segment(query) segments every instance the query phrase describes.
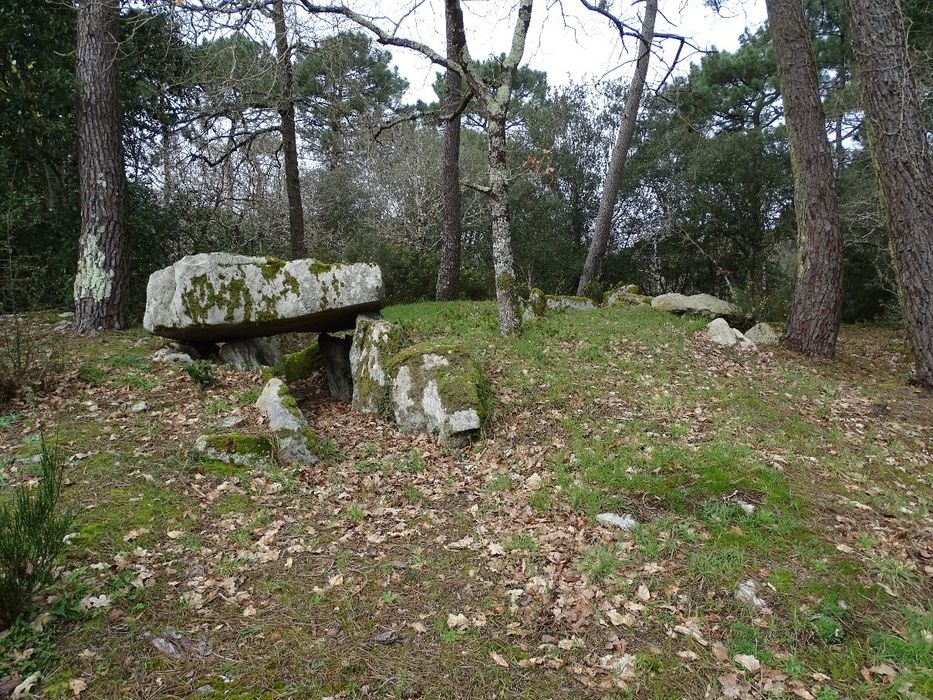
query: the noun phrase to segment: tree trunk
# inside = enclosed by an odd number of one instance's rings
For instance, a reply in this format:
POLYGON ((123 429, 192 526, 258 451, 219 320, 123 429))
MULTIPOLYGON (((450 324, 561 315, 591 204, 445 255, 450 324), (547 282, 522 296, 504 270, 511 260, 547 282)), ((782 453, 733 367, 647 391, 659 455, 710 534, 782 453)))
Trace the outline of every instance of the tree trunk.
POLYGON ((826 121, 820 97, 817 69, 812 49, 809 29, 800 0, 766 0, 781 85, 781 90, 789 136, 795 185, 795 206, 798 234, 798 269, 796 285, 783 342, 787 346, 809 355, 830 356, 834 353, 838 331, 842 298, 842 261, 843 247, 834 182, 832 158, 826 131, 826 121))
POLYGON ((281 130, 285 170, 285 181, 288 201, 290 254, 293 259, 307 257, 298 161, 293 94, 293 76, 283 4, 283 0, 274 0, 272 10, 280 88, 278 113, 281 121, 281 130))
POLYGON ((500 112, 489 115, 488 125, 489 189, 490 214, 492 225, 492 242, 496 292, 499 317, 500 335, 509 336, 517 334, 520 329, 521 321, 518 310, 518 300, 510 232, 510 211, 508 197, 508 173, 506 163, 506 113, 500 112))
POLYGON ((601 196, 594 232, 577 290, 578 295, 585 296, 590 294, 601 271, 608 245, 613 217, 628 152, 632 142, 647 73, 658 5, 657 0, 647 0, 639 41, 639 56, 626 100, 622 119, 612 153, 601 196))
MULTIPOLYGON (((461 199, 459 161, 461 130, 461 118, 457 110, 462 98, 462 79, 456 71, 448 69, 446 76, 446 91, 445 111, 450 117, 445 126, 445 143, 443 159, 443 178, 445 214, 445 229, 437 282, 436 297, 439 301, 456 299, 459 293, 461 262, 461 199)), ((461 61, 465 40, 462 12, 458 0, 445 0, 447 47, 447 57, 461 61)))
POLYGON ((933 232, 933 165, 924 129, 924 115, 916 78, 912 73, 903 11, 897 0, 845 0, 852 46, 858 72, 869 142, 880 187, 881 199, 903 296, 906 322, 915 362, 917 380, 928 387, 933 387, 933 232))
POLYGON ((79 84, 78 139, 81 216, 78 262, 74 288, 76 332, 87 334, 102 329, 119 329, 127 326, 128 265, 127 254, 127 186, 123 159, 122 128, 116 64, 119 24, 119 0, 82 0, 78 6, 76 78, 79 84))

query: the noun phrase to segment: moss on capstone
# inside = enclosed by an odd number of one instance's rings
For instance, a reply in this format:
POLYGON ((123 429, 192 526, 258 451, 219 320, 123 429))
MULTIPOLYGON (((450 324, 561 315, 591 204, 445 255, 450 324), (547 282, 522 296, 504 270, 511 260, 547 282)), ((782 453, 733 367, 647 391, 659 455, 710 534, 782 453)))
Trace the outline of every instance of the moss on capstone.
POLYGON ((225 322, 232 323, 238 320, 236 314, 241 309, 243 313, 243 321, 251 320, 253 301, 240 271, 238 276, 219 284, 216 288, 207 275, 203 274, 192 277, 186 290, 182 295, 183 308, 188 316, 197 323, 204 323, 208 321, 210 310, 216 308, 223 309, 225 322))
POLYGON ((316 260, 312 260, 309 266, 309 270, 313 275, 317 275, 323 273, 339 269, 344 266, 342 263, 326 263, 316 260))
POLYGON ((307 378, 315 371, 321 368, 323 364, 323 360, 320 349, 317 343, 313 343, 301 351, 287 354, 283 357, 280 374, 288 381, 295 381, 307 378))
POLYGON ((265 258, 263 263, 260 266, 260 272, 265 280, 270 281, 276 277, 280 271, 284 268, 287 263, 281 259, 269 256, 265 258))

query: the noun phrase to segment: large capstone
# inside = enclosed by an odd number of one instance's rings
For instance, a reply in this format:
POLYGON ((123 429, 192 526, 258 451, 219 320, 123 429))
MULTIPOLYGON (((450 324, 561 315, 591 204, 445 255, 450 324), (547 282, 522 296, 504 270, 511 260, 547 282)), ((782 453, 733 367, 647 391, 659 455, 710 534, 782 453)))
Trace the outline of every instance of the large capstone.
POLYGON ((285 384, 279 378, 272 378, 267 382, 255 404, 268 423, 275 436, 278 455, 284 462, 300 464, 310 464, 318 461, 319 443, 285 384))
POLYGON ((402 432, 427 432, 436 435, 441 442, 459 444, 478 434, 488 417, 488 394, 481 370, 462 346, 422 343, 403 350, 388 361, 387 370, 390 380, 389 411, 402 432))
POLYGON ((404 329, 399 325, 371 315, 362 315, 357 318, 356 326, 349 358, 351 367, 353 384, 352 405, 354 409, 370 413, 386 412, 389 379, 387 373, 387 361, 401 351, 406 344, 407 338, 404 329))
POLYGON ((242 256, 223 253, 206 253, 184 257, 176 263, 153 273, 148 282, 144 327, 157 335, 188 341, 224 341, 273 335, 295 331, 328 332, 353 329, 356 317, 361 312, 379 310, 384 304, 384 290, 380 267, 369 264, 326 264, 308 258, 286 262, 275 258, 242 256))
POLYGON ((656 309, 677 313, 690 313, 710 318, 723 317, 729 319, 734 319, 741 316, 741 311, 736 305, 708 294, 698 294, 687 296, 677 293, 668 293, 653 298, 650 305, 656 309))

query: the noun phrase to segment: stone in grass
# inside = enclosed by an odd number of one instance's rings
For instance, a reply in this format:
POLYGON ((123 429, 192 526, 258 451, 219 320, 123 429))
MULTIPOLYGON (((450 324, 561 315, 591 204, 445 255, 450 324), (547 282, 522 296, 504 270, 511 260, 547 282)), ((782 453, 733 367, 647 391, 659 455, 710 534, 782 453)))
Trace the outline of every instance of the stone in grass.
POLYGON ((538 288, 530 290, 529 299, 523 303, 523 320, 529 320, 544 316, 548 310, 591 310, 596 308, 596 304, 590 299, 586 297, 567 295, 547 295, 538 288))
POLYGON ((780 339, 778 335, 768 323, 758 323, 749 330, 745 332, 745 337, 756 345, 761 346, 774 345, 779 343, 780 339))
POLYGON ((317 462, 320 449, 318 441, 285 384, 279 378, 272 378, 267 382, 255 404, 267 421, 275 436, 278 455, 285 462, 299 464, 311 464, 317 462))
POLYGON ((323 366, 323 360, 319 343, 314 342, 302 350, 294 353, 284 354, 281 365, 281 373, 288 383, 305 379, 323 366))
POLYGON ((331 396, 339 400, 348 402, 352 400, 353 386, 350 358, 350 353, 352 345, 352 335, 348 334, 320 334, 318 340, 322 358, 326 383, 330 392, 331 396))
POLYGON ((435 435, 442 443, 463 444, 480 432, 490 414, 490 395, 480 369, 463 346, 431 343, 421 343, 405 349, 388 360, 386 367, 390 383, 388 412, 403 432, 426 432, 435 435))
POLYGON ((626 514, 620 514, 605 512, 597 515, 597 521, 604 526, 616 527, 624 531, 630 530, 638 525, 637 521, 632 517, 626 514))
POLYGON ((766 602, 757 595, 758 588, 757 584, 754 580, 750 579, 738 584, 734 593, 734 596, 737 601, 750 605, 756 608, 765 608, 766 602))
POLYGON ((719 345, 730 347, 738 344, 744 349, 755 349, 756 347, 743 333, 729 326, 729 324, 724 318, 718 318, 707 324, 707 336, 709 341, 719 345))
POLYGON ((264 463, 268 463, 274 460, 274 446, 272 440, 266 437, 249 435, 233 432, 219 434, 203 435, 198 437, 195 443, 194 450, 210 459, 243 467, 254 468, 264 463))
POLYGON ((352 407, 356 410, 375 414, 387 412, 388 377, 386 365, 388 360, 402 350, 409 340, 403 328, 399 325, 374 316, 360 315, 357 320, 349 358, 350 362, 353 386, 352 407))
POLYGON ((220 346, 219 355, 222 361, 235 369, 243 371, 254 369, 264 366, 274 366, 282 361, 282 352, 281 341, 275 337, 263 337, 225 342, 220 346))
POLYGON ((311 259, 285 261, 274 258, 242 256, 225 253, 204 253, 185 257, 174 264, 153 273, 148 282, 144 327, 155 334, 187 341, 226 341, 300 331, 329 332, 353 328, 358 313, 380 309, 384 304, 384 290, 380 267, 368 264, 327 264, 311 259))
POLYGON ((607 291, 603 297, 603 306, 609 307, 618 306, 643 306, 650 305, 653 297, 642 294, 638 286, 633 284, 629 284, 607 291))

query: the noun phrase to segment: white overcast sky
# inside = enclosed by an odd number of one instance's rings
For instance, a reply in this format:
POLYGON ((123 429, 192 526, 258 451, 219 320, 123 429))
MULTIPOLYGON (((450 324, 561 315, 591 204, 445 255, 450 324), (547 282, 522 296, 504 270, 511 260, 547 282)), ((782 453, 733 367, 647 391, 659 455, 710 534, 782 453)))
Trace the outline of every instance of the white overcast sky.
MULTIPOLYGON (((623 48, 615 29, 606 19, 585 9, 578 0, 535 0, 524 62, 532 67, 546 72, 550 85, 562 85, 571 82, 591 82, 609 78, 627 78, 632 72, 636 46, 634 40, 628 38, 623 48)), ((718 14, 704 6, 703 0, 661 0, 656 31, 683 34, 701 48, 736 49, 742 31, 759 27, 766 17, 764 0, 729 0, 727 8, 718 14)), ((515 0, 463 0, 468 45, 472 56, 478 59, 508 51, 516 13, 515 0)), ((405 20, 397 35, 419 40, 444 54, 444 0, 424 0, 423 4, 405 20)), ((432 85, 438 67, 412 51, 392 47, 394 61, 400 72, 410 83, 408 99, 434 100, 432 85)), ((355 7, 367 6, 366 15, 398 19, 401 8, 410 7, 410 2, 398 0, 370 0, 355 7)), ((615 0, 610 3, 631 25, 639 26, 645 2, 633 3, 629 0, 615 0)), ((668 68, 654 57, 648 80, 659 81, 668 68)), ((676 42, 664 41, 664 56, 672 60, 676 42)), ((685 48, 683 54, 698 62, 699 56, 685 48)), ((682 63, 681 72, 689 66, 689 60, 682 63)))

